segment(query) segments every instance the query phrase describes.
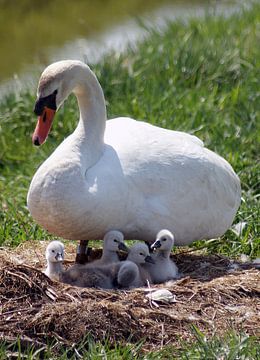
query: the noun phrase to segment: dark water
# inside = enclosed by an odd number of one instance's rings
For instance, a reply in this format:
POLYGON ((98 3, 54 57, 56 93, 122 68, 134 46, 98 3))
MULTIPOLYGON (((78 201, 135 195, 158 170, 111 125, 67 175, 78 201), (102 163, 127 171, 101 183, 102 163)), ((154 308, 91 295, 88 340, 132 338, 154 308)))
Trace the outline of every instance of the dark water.
POLYGON ((184 18, 188 16, 199 16, 208 11, 226 13, 236 11, 240 5, 238 1, 212 0, 190 0, 176 1, 151 0, 147 1, 141 0, 75 0, 71 1, 65 0, 0 0, 0 96, 14 89, 18 90, 25 85, 33 86, 35 76, 39 76, 39 71, 51 62, 66 58, 74 58, 92 62, 97 60, 109 50, 123 51, 129 42, 132 43, 144 36, 145 31, 138 25, 140 18, 150 26, 164 27, 167 19, 184 18))

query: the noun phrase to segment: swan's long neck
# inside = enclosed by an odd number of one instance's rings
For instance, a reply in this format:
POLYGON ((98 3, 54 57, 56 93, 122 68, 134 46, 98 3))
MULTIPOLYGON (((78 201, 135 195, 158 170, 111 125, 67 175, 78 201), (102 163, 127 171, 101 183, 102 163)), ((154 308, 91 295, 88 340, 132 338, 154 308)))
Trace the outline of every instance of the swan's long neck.
POLYGON ((80 113, 80 117, 78 125, 74 133, 74 135, 78 149, 84 164, 81 164, 86 168, 88 168, 97 162, 103 152, 104 144, 104 136, 106 121, 106 111, 104 95, 101 87, 94 73, 86 66, 77 69, 73 91, 77 97, 80 113))

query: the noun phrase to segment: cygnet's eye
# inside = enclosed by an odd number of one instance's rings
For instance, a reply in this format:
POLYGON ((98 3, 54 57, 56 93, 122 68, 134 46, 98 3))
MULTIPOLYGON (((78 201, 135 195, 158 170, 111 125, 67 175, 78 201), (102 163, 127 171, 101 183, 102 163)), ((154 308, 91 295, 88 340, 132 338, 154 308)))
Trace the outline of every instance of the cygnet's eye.
POLYGON ((52 253, 55 253, 55 250, 52 250, 52 253))
POLYGON ((165 238, 163 238, 162 241, 167 241, 167 239, 165 238))
POLYGON ((117 239, 112 240, 115 242, 117 242, 117 239))
POLYGON ((139 255, 144 256, 144 254, 140 252, 139 255))

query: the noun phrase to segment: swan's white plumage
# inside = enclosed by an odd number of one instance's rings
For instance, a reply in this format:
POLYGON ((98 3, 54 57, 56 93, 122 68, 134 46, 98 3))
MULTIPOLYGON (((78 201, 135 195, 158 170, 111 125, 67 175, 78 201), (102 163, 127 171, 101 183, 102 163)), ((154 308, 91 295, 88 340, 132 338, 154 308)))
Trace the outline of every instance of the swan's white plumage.
POLYGON ((123 232, 126 238, 133 238, 152 242, 159 230, 165 228, 174 231, 176 245, 184 245, 203 238, 214 238, 220 236, 230 227, 240 203, 240 180, 226 160, 204 147, 202 142, 194 136, 185 133, 163 129, 146 123, 128 118, 118 118, 106 121, 106 113, 103 92, 95 76, 87 66, 78 61, 63 61, 51 65, 45 70, 39 85, 38 96, 46 96, 58 88, 57 106, 73 91, 78 99, 81 115, 79 123, 73 134, 63 141, 49 158, 40 167, 33 178, 28 195, 28 207, 34 219, 45 228, 56 235, 71 239, 101 239, 108 230, 117 229, 123 232))

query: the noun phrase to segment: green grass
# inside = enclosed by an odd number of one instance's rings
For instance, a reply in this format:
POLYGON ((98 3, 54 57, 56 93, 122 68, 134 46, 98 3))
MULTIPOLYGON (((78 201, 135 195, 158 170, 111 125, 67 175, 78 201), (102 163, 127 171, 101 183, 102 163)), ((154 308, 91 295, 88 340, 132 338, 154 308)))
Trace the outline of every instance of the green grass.
POLYGON ((142 351, 142 343, 135 345, 124 345, 116 344, 112 346, 108 341, 100 342, 96 342, 92 339, 88 337, 79 344, 72 347, 63 347, 57 342, 50 343, 46 348, 30 346, 26 346, 22 341, 18 339, 12 343, 0 343, 0 360, 7 359, 11 354, 15 355, 17 359, 22 359, 24 355, 29 360, 46 359, 77 359, 82 358, 86 360, 98 360, 102 359, 111 360, 131 360, 135 359, 144 360, 167 360, 171 359, 190 360, 254 360, 259 359, 260 353, 260 349, 259 344, 255 338, 244 335, 239 335, 232 332, 225 336, 221 337, 213 336, 210 340, 194 326, 194 343, 191 345, 184 345, 181 350, 168 345, 159 351, 153 351, 146 353, 142 351))
MULTIPOLYGON (((187 23, 172 23, 164 34, 149 30, 149 37, 135 49, 129 49, 126 54, 119 56, 112 54, 98 64, 92 67, 100 81, 105 93, 109 118, 123 115, 145 120, 162 127, 184 131, 194 134, 201 138, 209 148, 218 153, 228 160, 240 177, 242 186, 242 202, 234 223, 244 220, 248 223, 241 237, 237 237, 231 230, 219 239, 194 244, 194 248, 204 246, 208 252, 220 253, 233 257, 248 253, 252 258, 260 256, 259 219, 259 183, 260 167, 259 163, 260 141, 260 5, 254 4, 253 9, 227 19, 222 17, 214 18, 209 16, 201 20, 192 20, 187 23)), ((0 204, 0 246, 14 246, 27 240, 53 239, 52 235, 40 228, 31 218, 26 207, 26 196, 31 179, 37 168, 66 136, 75 129, 78 113, 75 97, 71 97, 57 115, 54 126, 46 144, 38 149, 31 145, 31 137, 36 121, 32 111, 35 98, 34 93, 12 94, 0 103, 0 204)), ((253 338, 231 333, 221 339, 213 337, 206 341, 203 335, 198 330, 194 330, 197 341, 192 347, 185 347, 181 350, 166 348, 155 354, 151 353, 146 359, 168 358, 174 353, 175 358, 186 359, 254 359, 259 358, 259 348, 253 338)), ((92 343, 93 359, 101 357, 101 352, 106 353, 108 359, 133 359, 138 353, 138 347, 119 347, 115 349, 92 343)), ((3 358, 8 345, 3 345, 0 349, 0 358, 3 358)), ((64 349, 63 359, 67 358, 68 354, 64 349)))

